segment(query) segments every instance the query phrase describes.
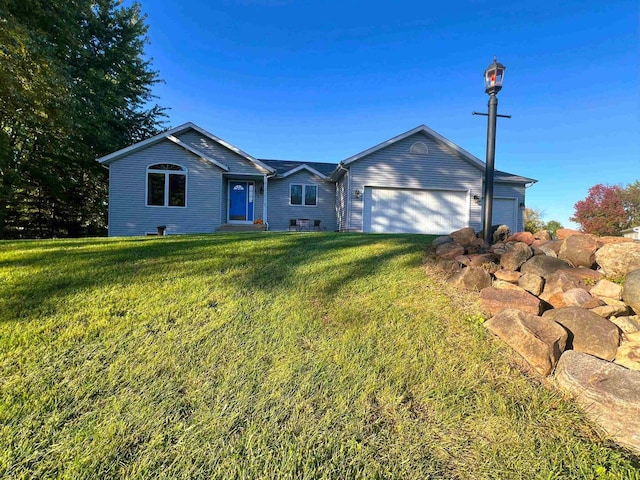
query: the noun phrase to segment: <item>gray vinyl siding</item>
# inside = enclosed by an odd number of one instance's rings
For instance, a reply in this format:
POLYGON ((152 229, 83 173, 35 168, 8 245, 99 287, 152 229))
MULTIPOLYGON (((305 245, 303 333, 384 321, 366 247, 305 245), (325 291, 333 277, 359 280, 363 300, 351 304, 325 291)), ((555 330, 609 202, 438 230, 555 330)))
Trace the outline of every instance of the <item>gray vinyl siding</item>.
POLYGON ((523 231, 524 227, 523 208, 520 208, 520 204, 525 204, 525 186, 517 184, 501 183, 496 182, 494 185, 494 197, 511 198, 515 198, 517 208, 516 212, 517 224, 517 231, 523 231))
MULTIPOLYGON (((364 187, 379 187, 413 189, 428 189, 453 190, 469 192, 470 196, 477 195, 481 196, 482 171, 461 157, 450 148, 421 133, 417 133, 413 135, 372 153, 346 166, 350 171, 351 179, 348 200, 351 204, 350 213, 350 229, 362 231, 363 223, 363 208, 364 194, 360 198, 356 198, 355 190, 364 191, 364 187), (411 145, 418 141, 426 144, 429 150, 427 155, 418 155, 409 153, 411 145)), ((479 231, 481 224, 481 207, 472 201, 469 214, 469 225, 479 231)))
POLYGON ((290 219, 306 218, 313 220, 321 220, 321 229, 328 231, 336 231, 336 210, 335 206, 336 196, 336 186, 334 182, 329 182, 305 170, 303 170, 284 178, 273 178, 268 181, 268 222, 270 230, 279 231, 288 231, 290 219), (318 186, 317 206, 290 206, 290 184, 314 184, 318 186))
POLYGON ((349 172, 347 172, 336 182, 336 219, 337 229, 340 231, 344 231, 348 229, 347 217, 348 213, 347 205, 348 183, 348 178, 349 172))
POLYGON ((230 171, 226 174, 241 174, 262 175, 267 173, 267 171, 244 157, 193 130, 189 130, 178 137, 182 141, 215 159, 228 167, 230 171))
POLYGON ((221 224, 220 207, 222 195, 222 170, 208 162, 201 159, 169 141, 165 140, 121 158, 110 165, 109 202, 109 236, 120 236, 143 235, 157 231, 157 226, 167 225, 166 234, 213 232, 221 224), (147 167, 156 163, 174 163, 187 168, 187 194, 186 207, 156 207, 146 206, 147 167))

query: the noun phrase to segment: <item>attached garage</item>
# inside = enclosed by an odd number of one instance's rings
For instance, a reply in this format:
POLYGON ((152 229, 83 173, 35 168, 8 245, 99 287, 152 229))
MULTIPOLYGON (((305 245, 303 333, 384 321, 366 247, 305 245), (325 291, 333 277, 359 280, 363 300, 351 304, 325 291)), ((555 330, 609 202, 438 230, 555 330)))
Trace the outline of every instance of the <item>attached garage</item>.
POLYGON ((492 225, 507 225, 513 233, 514 232, 518 231, 517 216, 517 212, 518 202, 516 198, 506 198, 494 197, 492 213, 492 225))
POLYGON ((371 233, 410 233, 433 234, 446 234, 467 226, 469 221, 468 215, 469 209, 468 191, 407 189, 372 187, 364 187, 363 231, 371 233))

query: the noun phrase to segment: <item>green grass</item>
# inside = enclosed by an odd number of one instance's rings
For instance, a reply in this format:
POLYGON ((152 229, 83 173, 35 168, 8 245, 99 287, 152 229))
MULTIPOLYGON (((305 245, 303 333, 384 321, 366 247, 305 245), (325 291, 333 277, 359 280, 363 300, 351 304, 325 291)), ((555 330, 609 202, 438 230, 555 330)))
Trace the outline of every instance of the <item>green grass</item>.
POLYGON ((640 478, 637 459, 599 438, 571 402, 541 382, 520 373, 516 356, 479 325, 474 297, 454 293, 424 262, 429 237, 405 235, 297 234, 260 233, 149 238, 0 242, 0 478, 234 478, 367 479, 371 478, 576 479, 640 478))

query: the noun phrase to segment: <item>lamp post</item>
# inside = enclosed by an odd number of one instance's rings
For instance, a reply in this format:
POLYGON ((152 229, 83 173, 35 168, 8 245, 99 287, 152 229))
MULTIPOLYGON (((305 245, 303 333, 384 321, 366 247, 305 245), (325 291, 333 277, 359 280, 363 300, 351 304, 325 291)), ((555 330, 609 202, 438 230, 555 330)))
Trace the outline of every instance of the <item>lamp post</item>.
POLYGON ((492 212, 493 202, 494 172, 496 128, 496 121, 497 117, 503 117, 510 118, 510 116, 497 114, 497 106, 498 104, 497 93, 501 90, 506 67, 497 61, 495 56, 492 64, 488 66, 484 73, 485 91, 489 95, 488 108, 488 114, 479 114, 488 116, 487 138, 486 161, 484 185, 483 235, 486 242, 491 243, 492 212))

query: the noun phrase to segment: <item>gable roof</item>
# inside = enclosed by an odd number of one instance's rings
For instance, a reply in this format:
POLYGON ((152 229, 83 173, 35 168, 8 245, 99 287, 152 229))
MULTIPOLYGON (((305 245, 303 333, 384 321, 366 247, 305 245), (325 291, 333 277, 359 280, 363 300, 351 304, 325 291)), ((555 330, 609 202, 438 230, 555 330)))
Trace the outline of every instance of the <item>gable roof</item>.
POLYGON ((190 121, 177 127, 173 128, 137 143, 97 159, 98 162, 104 165, 108 165, 131 153, 163 141, 166 139, 204 159, 213 163, 227 171, 229 171, 228 167, 217 160, 197 149, 179 140, 176 136, 186 131, 191 129, 212 140, 271 173, 276 173, 273 168, 229 143, 201 128, 190 121))
POLYGON ((316 162, 290 161, 280 160, 262 159, 262 161, 274 168, 279 177, 286 177, 304 169, 325 179, 327 179, 334 171, 337 167, 336 163, 316 162))
MULTIPOLYGON (((485 163, 472 154, 423 124, 359 153, 348 158, 340 162, 338 168, 352 163, 381 149, 389 146, 413 135, 417 133, 422 133, 432 138, 436 141, 447 146, 453 150, 469 163, 483 171, 485 170, 485 163)), ((496 170, 494 174, 494 180, 499 182, 510 183, 536 183, 537 180, 508 173, 496 170)), ((337 171, 334 176, 338 174, 337 171)))

